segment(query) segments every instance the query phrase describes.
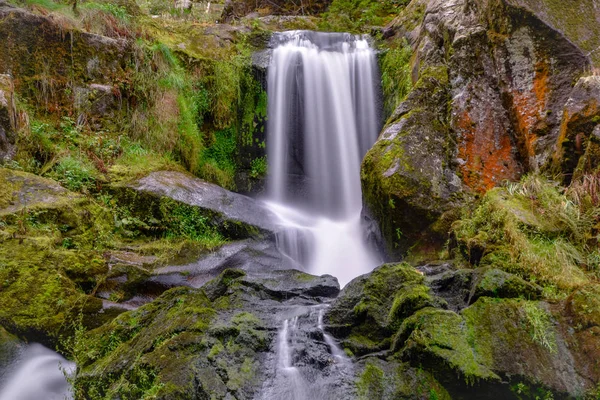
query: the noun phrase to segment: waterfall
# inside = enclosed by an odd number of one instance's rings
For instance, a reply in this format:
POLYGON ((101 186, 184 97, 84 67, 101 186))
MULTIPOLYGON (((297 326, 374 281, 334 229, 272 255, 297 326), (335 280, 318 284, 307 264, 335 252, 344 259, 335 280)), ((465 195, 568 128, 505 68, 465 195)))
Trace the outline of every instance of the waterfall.
POLYGON ((63 400, 72 398, 69 385, 66 376, 72 374, 75 370, 75 364, 66 360, 56 353, 38 344, 30 344, 22 356, 15 364, 9 374, 4 386, 0 388, 0 400, 63 400))
POLYGON ((365 38, 348 34, 299 31, 276 34, 273 39, 275 46, 268 72, 268 133, 267 142, 269 169, 267 186, 269 207, 277 214, 284 229, 278 238, 278 245, 283 253, 313 274, 330 274, 336 276, 342 286, 356 276, 370 272, 380 261, 366 244, 361 223, 362 196, 360 182, 360 164, 363 156, 376 139, 380 126, 378 99, 378 72, 375 54, 365 38))

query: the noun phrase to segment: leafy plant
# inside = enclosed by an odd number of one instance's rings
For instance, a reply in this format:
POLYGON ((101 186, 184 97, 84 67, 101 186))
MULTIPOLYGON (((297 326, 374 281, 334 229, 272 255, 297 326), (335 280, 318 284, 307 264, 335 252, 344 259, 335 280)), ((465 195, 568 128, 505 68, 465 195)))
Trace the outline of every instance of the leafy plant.
POLYGON ((94 187, 96 182, 96 172, 93 166, 89 161, 71 156, 68 156, 61 159, 50 174, 50 176, 61 183, 70 190, 75 191, 88 191, 94 187))
POLYGON ((268 166, 266 157, 261 157, 254 159, 251 161, 251 165, 250 176, 253 178, 261 178, 266 176, 267 174, 267 168, 268 166))

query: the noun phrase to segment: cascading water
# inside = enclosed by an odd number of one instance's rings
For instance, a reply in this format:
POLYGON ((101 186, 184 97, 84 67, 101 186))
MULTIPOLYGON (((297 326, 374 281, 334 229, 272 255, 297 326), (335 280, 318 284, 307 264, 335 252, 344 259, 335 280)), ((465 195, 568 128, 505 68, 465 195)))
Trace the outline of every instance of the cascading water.
POLYGON ((66 360, 58 354, 38 344, 30 344, 13 366, 13 371, 9 371, 4 385, 0 385, 0 400, 62 400, 71 399, 70 387, 65 375, 71 375, 75 369, 75 364, 66 360))
MULTIPOLYGON (((378 107, 378 71, 374 52, 365 38, 345 34, 296 31, 278 34, 273 39, 275 43, 268 75, 268 137, 267 141, 269 169, 267 206, 279 217, 282 230, 277 238, 280 251, 303 269, 315 275, 329 274, 337 277, 342 287, 356 276, 370 271, 381 262, 367 244, 361 222, 362 197, 360 179, 360 164, 363 156, 376 139, 380 126, 378 107)), ((283 315, 276 348, 273 377, 264 387, 261 399, 321 400, 353 398, 352 363, 330 335, 325 332, 323 324, 324 305, 308 308, 300 308, 283 315)))
POLYGON ((380 262, 366 243, 361 223, 362 195, 360 181, 360 164, 363 156, 376 139, 380 126, 377 91, 378 74, 375 54, 365 38, 347 34, 295 31, 278 34, 274 37, 275 45, 268 74, 268 139, 267 143, 269 166, 268 189, 268 205, 279 217, 284 228, 277 241, 281 251, 313 274, 330 274, 337 277, 342 287, 354 277, 369 272, 380 262))

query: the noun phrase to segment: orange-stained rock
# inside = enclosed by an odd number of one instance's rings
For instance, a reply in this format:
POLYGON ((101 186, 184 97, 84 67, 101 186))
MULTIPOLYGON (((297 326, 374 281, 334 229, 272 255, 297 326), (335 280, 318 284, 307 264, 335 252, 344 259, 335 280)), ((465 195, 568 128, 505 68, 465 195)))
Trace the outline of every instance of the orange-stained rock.
POLYGON ((564 179, 567 183, 585 172, 597 170, 600 165, 600 138, 598 134, 600 130, 600 76, 588 76, 580 79, 573 89, 565 106, 559 133, 556 143, 556 150, 553 156, 554 169, 563 174, 564 179))
MULTIPOLYGON (((590 65, 590 58, 567 37, 547 23, 533 11, 509 0, 431 0, 427 4, 420 28, 392 26, 396 36, 404 31, 415 52, 410 70, 416 71, 415 89, 391 116, 378 141, 365 157, 362 176, 365 201, 370 213, 380 224, 390 254, 398 255, 417 242, 430 242, 432 237, 444 238, 446 216, 472 193, 483 193, 507 180, 517 180, 525 173, 543 168, 550 162, 560 133, 563 110, 576 81, 590 65)), ((586 134, 579 136, 579 152, 585 153, 586 134)), ((600 155, 600 136, 597 150, 600 155)))

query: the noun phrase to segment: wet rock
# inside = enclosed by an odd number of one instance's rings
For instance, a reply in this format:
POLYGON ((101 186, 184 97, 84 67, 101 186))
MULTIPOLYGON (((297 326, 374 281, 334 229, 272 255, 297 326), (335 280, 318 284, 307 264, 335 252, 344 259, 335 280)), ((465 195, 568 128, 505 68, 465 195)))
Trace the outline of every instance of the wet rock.
POLYGON ((109 390, 120 395, 128 394, 140 399, 150 392, 159 398, 255 399, 265 383, 274 376, 276 362, 273 358, 277 348, 277 332, 285 319, 297 317, 307 319, 299 325, 299 335, 318 340, 311 346, 299 346, 292 356, 302 367, 310 370, 322 368, 326 377, 335 365, 327 361, 328 347, 318 334, 318 313, 316 297, 327 295, 339 289, 335 280, 329 277, 314 277, 295 271, 276 271, 273 275, 255 276, 236 269, 229 269, 200 289, 176 288, 169 290, 157 299, 133 311, 123 313, 114 320, 94 331, 89 332, 84 340, 86 351, 81 356, 75 388, 77 394, 84 396, 94 393, 105 395, 109 390), (110 340, 112 345, 105 347, 106 340, 110 340))
MULTIPOLYGON (((99 290, 98 296, 105 299, 118 297, 119 302, 124 306, 138 307, 153 300, 167 290, 179 286, 199 288, 219 275, 227 269, 239 269, 249 274, 272 275, 278 270, 289 269, 295 266, 281 255, 274 242, 249 240, 228 243, 210 252, 196 255, 194 262, 156 266, 156 257, 142 256, 129 252, 112 253, 109 262, 111 270, 105 282, 99 290)), ((292 297, 301 292, 314 296, 328 297, 326 288, 319 294, 319 286, 323 282, 310 275, 304 275, 308 285, 302 288, 293 286, 286 293, 283 280, 280 288, 269 286, 270 293, 279 293, 280 297, 292 297), (314 285, 313 291, 309 288, 310 284, 314 285)), ((337 281, 333 284, 333 295, 340 291, 337 281)))
POLYGON ((8 160, 12 158, 15 148, 17 125, 17 115, 15 101, 14 84, 11 76, 7 75, 0 75, 0 162, 8 160))
POLYGON ((246 285, 251 286, 257 290, 263 292, 276 299, 285 300, 298 296, 310 297, 315 298, 321 297, 326 298, 332 298, 337 296, 340 290, 339 284, 336 278, 330 275, 324 275, 320 277, 313 276, 297 270, 281 271, 265 272, 261 274, 249 274, 241 282, 246 285))
POLYGON ((182 204, 199 210, 208 220, 210 225, 214 226, 228 237, 239 239, 251 237, 273 237, 276 229, 274 216, 257 202, 251 198, 225 190, 221 187, 180 172, 168 171, 161 171, 152 173, 141 179, 128 183, 113 186, 113 190, 123 202, 131 204, 133 210, 147 220, 150 214, 159 221, 170 215, 164 215, 165 203, 171 201, 175 204, 182 204))

